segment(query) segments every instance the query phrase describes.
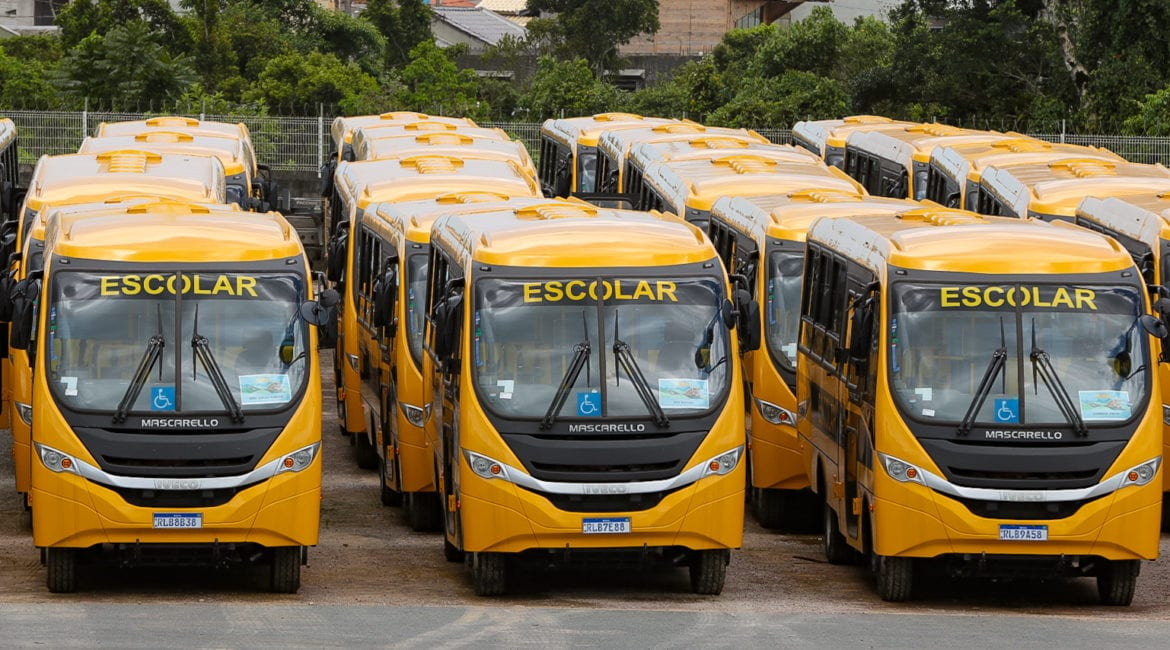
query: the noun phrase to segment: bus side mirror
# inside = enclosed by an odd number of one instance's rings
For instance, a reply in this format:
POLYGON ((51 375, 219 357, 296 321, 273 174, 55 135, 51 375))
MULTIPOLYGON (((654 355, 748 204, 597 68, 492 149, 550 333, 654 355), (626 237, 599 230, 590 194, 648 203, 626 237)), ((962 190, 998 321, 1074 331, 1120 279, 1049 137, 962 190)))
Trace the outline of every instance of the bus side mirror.
POLYGON ((321 165, 319 169, 320 181, 320 194, 323 198, 332 196, 334 185, 334 175, 337 165, 337 154, 335 150, 329 154, 328 161, 321 165))
POLYGON ((394 337, 396 333, 395 321, 394 317, 397 294, 397 257, 387 259, 387 266, 383 272, 375 281, 373 289, 374 310, 373 315, 373 324, 377 327, 386 329, 389 337, 394 337))
POLYGON ((12 324, 9 343, 11 348, 28 350, 33 340, 33 334, 35 323, 36 306, 39 299, 41 284, 40 278, 31 277, 20 281, 13 286, 10 298, 12 305, 12 324))
POLYGON ((342 280, 347 260, 349 220, 345 220, 336 224, 336 232, 330 240, 327 249, 327 259, 326 276, 331 283, 338 283, 342 280))
POLYGON ((456 357, 459 334, 462 318, 462 293, 450 293, 436 306, 433 317, 435 329, 434 350, 436 356, 442 364, 444 372, 450 372, 450 364, 456 357))
POLYGON ((321 327, 334 320, 334 308, 340 301, 340 297, 337 291, 332 289, 326 289, 319 295, 317 300, 304 301, 300 306, 299 311, 300 317, 309 324, 321 327))
POLYGON ((734 293, 736 310, 738 315, 736 325, 739 335, 741 353, 759 349, 761 343, 762 333, 760 318, 759 303, 751 297, 750 293, 743 289, 737 289, 734 293))

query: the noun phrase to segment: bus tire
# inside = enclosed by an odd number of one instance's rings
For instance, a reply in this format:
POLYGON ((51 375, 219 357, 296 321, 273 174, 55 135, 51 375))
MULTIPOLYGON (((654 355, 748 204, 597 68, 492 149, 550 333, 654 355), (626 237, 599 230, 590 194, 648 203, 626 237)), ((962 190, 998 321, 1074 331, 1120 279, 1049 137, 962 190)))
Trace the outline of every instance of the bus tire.
POLYGON ((453 563, 462 563, 464 560, 464 552, 460 550, 444 536, 443 543, 443 550, 446 561, 453 563))
POLYGON ((895 557, 875 555, 874 561, 876 566, 875 578, 878 595, 885 601, 892 602, 902 602, 910 599, 913 591, 914 563, 912 558, 904 557, 895 557))
POLYGON ((829 563, 837 565, 848 564, 852 559, 851 551, 839 527, 836 513, 826 500, 823 505, 823 545, 826 558, 829 563))
POLYGON ((45 549, 46 579, 48 590, 52 593, 72 593, 76 591, 77 557, 78 553, 76 549, 68 548, 54 548, 50 547, 45 549))
MULTIPOLYGON (((344 400, 337 400, 338 422, 339 432, 344 436, 350 436, 351 434, 346 427, 347 419, 347 409, 344 400)), ((351 445, 353 442, 351 438, 351 445)))
POLYGON ((753 491, 755 496, 754 508, 757 520, 761 527, 768 529, 780 529, 784 524, 787 495, 779 490, 764 488, 757 488, 753 491))
POLYGON ((1106 562, 1097 575, 1097 587, 1100 600, 1103 605, 1116 606, 1129 606, 1132 602, 1135 593, 1137 578, 1140 572, 1141 560, 1115 560, 1106 562))
POLYGON ((369 439, 370 432, 356 432, 353 434, 354 444, 354 455, 357 466, 362 469, 371 470, 378 467, 378 456, 375 448, 369 439))
POLYGON ((293 547, 277 547, 272 549, 272 557, 270 571, 270 590, 274 593, 294 594, 299 590, 300 584, 301 556, 301 547, 291 546, 293 547))
POLYGON ((480 596, 495 596, 502 595, 506 592, 507 580, 507 557, 504 553, 486 552, 474 552, 471 557, 471 564, 473 587, 476 594, 480 596))
POLYGON ((730 561, 730 549, 712 549, 695 552, 691 560, 689 571, 691 586, 694 593, 704 595, 719 595, 724 587, 727 567, 730 561))
MULTIPOLYGON (((397 487, 398 482, 398 476, 396 470, 392 476, 388 477, 387 472, 390 468, 395 467, 395 461, 391 460, 388 464, 384 456, 378 459, 378 464, 380 479, 380 499, 383 506, 389 507, 400 506, 403 502, 403 494, 398 490, 388 487, 387 482, 392 480, 397 487)), ((391 453, 386 450, 385 454, 391 453)))
POLYGON ((442 523, 442 515, 437 493, 431 492, 415 492, 404 495, 404 511, 408 524, 414 532, 433 532, 441 529, 442 523))

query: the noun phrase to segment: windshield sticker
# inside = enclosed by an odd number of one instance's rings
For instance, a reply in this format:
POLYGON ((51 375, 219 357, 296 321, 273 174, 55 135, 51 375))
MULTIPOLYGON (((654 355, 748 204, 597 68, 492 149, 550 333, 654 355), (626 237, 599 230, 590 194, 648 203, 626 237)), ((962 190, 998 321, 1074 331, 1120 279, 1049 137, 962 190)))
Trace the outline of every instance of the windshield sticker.
POLYGON ((240 375, 239 380, 242 405, 285 403, 291 401, 291 384, 287 374, 256 374, 254 375, 240 375))
POLYGON ((790 358, 795 358, 797 354, 797 343, 792 343, 790 344, 786 344, 782 346, 782 350, 784 354, 790 358))
POLYGON ((996 398, 994 401, 994 422, 1001 424, 1018 424, 1020 420, 1019 415, 1019 398, 996 398))
POLYGON ((175 387, 172 385, 156 385, 150 387, 150 393, 151 399, 150 406, 150 410, 155 411, 175 411, 175 387))
POLYGON ((923 408, 921 412, 922 416, 927 417, 935 417, 935 410, 933 409, 923 408))
POLYGON ((1079 391, 1079 401, 1082 418, 1086 420, 1128 420, 1131 414, 1131 405, 1128 391, 1118 390, 1093 390, 1088 391, 1079 391))
POLYGON ((1097 292, 1091 289, 1053 286, 968 286, 964 287, 952 286, 939 288, 939 304, 941 308, 1014 307, 1062 308, 1097 311, 1097 292))
POLYGON ((709 405, 708 381, 701 379, 679 378, 660 378, 658 382, 659 386, 659 405, 664 408, 708 409, 709 405))
POLYGON ((930 387, 919 387, 914 389, 914 393, 923 401, 932 401, 933 395, 933 389, 930 387))
POLYGON ((78 377, 72 376, 60 377, 60 381, 64 386, 64 394, 67 396, 78 396, 77 386, 78 382, 78 377))
POLYGON ((501 399, 511 399, 514 391, 514 380, 499 380, 496 382, 499 389, 498 397, 501 399))
POLYGON ((594 302, 600 299, 606 301, 629 301, 642 300, 654 302, 678 302, 677 294, 677 285, 674 281, 658 280, 653 281, 616 279, 611 281, 607 280, 584 280, 529 282, 523 283, 523 298, 525 303, 534 303, 571 301, 575 302, 588 300, 594 302))
POLYGON ((577 416, 584 417, 597 417, 601 416, 601 395, 597 392, 582 392, 577 394, 577 416))

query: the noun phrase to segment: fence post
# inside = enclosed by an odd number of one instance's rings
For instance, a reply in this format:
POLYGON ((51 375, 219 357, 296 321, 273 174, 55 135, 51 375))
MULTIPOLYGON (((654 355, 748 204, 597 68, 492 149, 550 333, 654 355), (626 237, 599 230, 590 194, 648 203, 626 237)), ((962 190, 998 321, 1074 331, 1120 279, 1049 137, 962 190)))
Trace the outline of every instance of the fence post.
POLYGON ((324 163, 324 153, 323 149, 324 143, 324 126, 323 103, 319 103, 318 130, 318 136, 317 140, 318 144, 317 149, 318 158, 316 167, 318 178, 321 178, 321 170, 324 163))
POLYGON ((83 138, 88 136, 88 97, 86 97, 84 101, 83 110, 81 117, 82 127, 82 134, 83 138))
POLYGON ((1062 118, 1061 123, 1060 143, 1064 144, 1065 142, 1066 119, 1062 118))

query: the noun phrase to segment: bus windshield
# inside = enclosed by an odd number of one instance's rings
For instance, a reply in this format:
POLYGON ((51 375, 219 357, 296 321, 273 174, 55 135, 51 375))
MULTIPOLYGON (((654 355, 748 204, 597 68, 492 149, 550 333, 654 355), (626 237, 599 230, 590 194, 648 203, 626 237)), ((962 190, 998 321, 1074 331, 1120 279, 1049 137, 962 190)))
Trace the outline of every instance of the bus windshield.
POLYGON ((426 297, 428 255, 424 252, 411 255, 407 258, 406 269, 405 304, 404 303, 406 336, 411 356, 417 367, 421 368, 421 358, 425 324, 424 304, 426 297))
POLYGON ((772 356, 781 367, 790 371, 795 371, 800 320, 800 305, 803 262, 803 252, 773 252, 769 257, 765 281, 765 337, 768 348, 772 356))
POLYGON ((703 414, 716 407, 730 385, 729 333, 720 314, 725 292, 716 278, 594 278, 547 280, 484 279, 476 284, 472 349, 474 383, 484 405, 502 417, 543 419, 550 426, 552 419, 610 417, 651 418, 661 423, 675 417, 703 414))
POLYGON ((1143 410, 1148 396, 1149 355, 1147 335, 1137 320, 1142 312, 1142 295, 1135 286, 1036 284, 945 284, 901 283, 894 285, 888 334, 889 368, 898 405, 909 417, 934 423, 1004 426, 1025 425, 1052 425, 1072 428, 1114 426, 1124 423, 1143 410))
POLYGON ((584 193, 588 193, 596 191, 596 181, 599 153, 599 151, 597 147, 579 145, 577 152, 577 163, 578 167, 577 186, 577 192, 584 193))
POLYGON ((296 313, 305 296, 304 278, 295 275, 202 271, 197 272, 137 273, 61 271, 51 277, 46 347, 49 384, 54 397, 62 406, 77 411, 118 414, 221 413, 265 411, 288 408, 307 382, 307 328, 296 313))

